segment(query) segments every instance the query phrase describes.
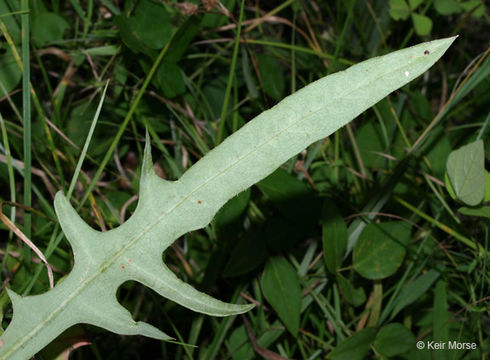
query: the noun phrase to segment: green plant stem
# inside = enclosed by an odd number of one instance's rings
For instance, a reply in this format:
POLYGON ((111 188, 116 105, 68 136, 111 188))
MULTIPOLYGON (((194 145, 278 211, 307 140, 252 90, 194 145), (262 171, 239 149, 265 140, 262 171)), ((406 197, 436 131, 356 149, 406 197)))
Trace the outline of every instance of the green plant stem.
POLYGON ((231 90, 233 82, 234 82, 236 65, 240 42, 242 22, 243 18, 245 0, 242 0, 241 3, 240 11, 236 34, 234 47, 230 69, 229 75, 222 108, 219 124, 216 142, 216 146, 223 141, 224 136, 226 121, 226 116, 228 111, 228 107, 231 90))
MULTIPOLYGON (((333 55, 314 50, 300 46, 283 43, 272 41, 261 40, 249 39, 245 39, 241 42, 246 42, 252 44, 262 45, 267 46, 283 48, 290 50, 294 49, 295 51, 315 55, 321 58, 325 58, 329 60, 334 58, 333 55)), ((349 66, 354 64, 355 62, 346 59, 340 58, 337 60, 339 64, 343 64, 349 66)))
POLYGON ((490 53, 490 48, 488 48, 478 61, 473 67, 470 71, 466 77, 459 85, 456 90, 452 93, 450 97, 441 109, 436 115, 432 121, 422 133, 412 146, 408 152, 413 152, 419 149, 425 140, 427 136, 430 131, 442 118, 446 114, 448 110, 453 104, 454 101, 459 97, 459 93, 462 92, 466 84, 483 62, 490 53))
MULTIPOLYGON (((64 189, 64 178, 62 169, 56 150, 52 136, 46 121, 46 117, 43 109, 37 96, 32 83, 30 83, 30 91, 34 105, 43 124, 44 129, 48 140, 48 145, 54 160, 57 171, 60 178, 61 185, 64 189)), ((12 54, 20 69, 24 73, 23 61, 17 52, 17 48, 13 40, 9 34, 7 29, 4 23, 0 19, 0 29, 5 37, 12 51, 12 54)), ((30 65, 29 59, 27 65, 30 65)))
POLYGON ((411 211, 417 215, 423 218, 432 224, 453 237, 462 243, 474 250, 479 250, 479 252, 483 254, 485 251, 481 245, 470 239, 460 234, 446 225, 433 218, 425 213, 419 209, 413 206, 404 200, 397 196, 394 196, 394 199, 403 206, 411 211))
POLYGON ((0 14, 0 18, 4 17, 8 17, 14 15, 19 15, 28 14, 29 12, 29 10, 18 10, 20 11, 15 11, 2 14, 0 14))
MULTIPOLYGON (((460 220, 456 216, 442 196, 429 178, 425 172, 423 172, 424 178, 431 189, 446 210, 456 223, 459 224, 460 220)), ((395 120, 403 140, 407 149, 410 149, 412 146, 401 123, 396 111, 393 107, 388 97, 388 103, 392 114, 395 120)), ((431 166, 429 159, 427 157, 427 156, 423 156, 423 161, 430 170, 431 166)))
POLYGON ((489 112, 486 119, 477 136, 476 141, 480 140, 484 134, 490 122, 490 112, 489 112))
MULTIPOLYGON (((30 20, 28 0, 21 0, 21 11, 27 13, 21 15, 22 39, 22 62, 23 66, 22 87, 23 117, 23 139, 24 161, 24 205, 31 208, 32 202, 32 190, 31 185, 32 181, 31 166, 31 110, 30 87, 30 69, 29 46, 29 20, 30 20)), ((24 218, 24 233, 27 238, 31 238, 31 214, 25 211, 24 218)), ((30 265, 30 249, 26 244, 24 247, 24 260, 30 265)))
POLYGON ((355 0, 351 0, 349 4, 348 12, 346 20, 344 21, 344 25, 336 45, 335 51, 333 57, 333 64, 334 69, 330 68, 330 69, 329 73, 337 69, 337 61, 340 51, 341 47, 342 47, 345 35, 346 32, 351 19, 356 1, 355 0))
MULTIPOLYGON (((12 202, 16 202, 16 198, 15 179, 13 168, 12 159, 8 137, 8 136, 4 120, 0 112, 0 123, 3 141, 5 149, 5 155, 7 159, 7 163, 9 183, 10 193, 10 198, 12 202)), ((11 207, 11 213, 10 220, 15 223, 15 207, 11 207)), ((13 232, 9 230, 9 240, 11 240, 13 236, 13 232)), ((5 257, 7 257, 8 255, 7 251, 5 257)))
POLYGON ((70 198, 73 191, 81 169, 86 154, 97 122, 99 117, 102 106, 106 93, 109 84, 108 80, 103 90, 102 96, 93 119, 85 142, 73 175, 67 194, 67 198, 70 198))

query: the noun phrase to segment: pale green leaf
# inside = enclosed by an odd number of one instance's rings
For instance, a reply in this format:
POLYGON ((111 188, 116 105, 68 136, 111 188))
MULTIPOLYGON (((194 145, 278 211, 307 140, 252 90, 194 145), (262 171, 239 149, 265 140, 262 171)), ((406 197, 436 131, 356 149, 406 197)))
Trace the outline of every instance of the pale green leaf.
POLYGON ((449 155, 447 163, 447 171, 452 187, 457 198, 466 204, 472 206, 478 205, 484 198, 485 190, 484 148, 482 139, 461 147, 454 151, 449 155))
POLYGON ((310 144, 329 135, 390 93, 422 74, 440 58, 455 39, 454 37, 425 43, 363 62, 346 70, 316 81, 255 118, 211 151, 192 167, 177 181, 171 182, 160 179, 153 170, 148 139, 144 154, 139 201, 134 213, 122 226, 106 232, 95 231, 84 222, 61 193, 56 194, 55 207, 61 226, 74 252, 74 267, 68 276, 51 290, 41 295, 22 297, 9 290, 14 310, 13 318, 0 339, 0 359, 29 359, 67 328, 78 323, 92 324, 119 334, 138 334, 160 339, 169 339, 167 335, 149 324, 134 321, 129 312, 117 302, 116 292, 119 285, 129 280, 137 281, 151 288, 159 294, 192 310, 215 316, 226 316, 248 311, 253 306, 227 304, 202 293, 177 278, 163 263, 162 254, 177 238, 186 233, 206 226, 220 208, 231 198, 268 175, 287 160, 310 144))

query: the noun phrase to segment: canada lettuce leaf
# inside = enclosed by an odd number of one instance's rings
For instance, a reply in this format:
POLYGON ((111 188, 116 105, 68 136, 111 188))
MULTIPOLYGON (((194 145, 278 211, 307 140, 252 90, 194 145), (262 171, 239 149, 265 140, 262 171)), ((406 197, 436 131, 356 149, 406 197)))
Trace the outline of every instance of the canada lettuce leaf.
POLYGON ((120 305, 116 298, 116 289, 124 282, 130 280, 138 281, 165 297, 195 311, 214 316, 224 316, 246 312, 254 305, 237 305, 224 303, 196 290, 176 277, 162 262, 162 253, 176 239, 187 232, 206 226, 225 202, 269 174, 291 157, 312 143, 331 134, 387 95, 422 74, 440 58, 455 39, 454 37, 424 43, 383 56, 371 59, 319 80, 283 100, 248 123, 201 159, 176 182, 161 180, 154 172, 148 138, 145 148, 138 205, 132 217, 118 228, 105 232, 95 231, 82 220, 62 193, 56 194, 55 209, 61 226, 72 247, 74 255, 74 267, 68 276, 49 291, 40 295, 21 297, 9 289, 8 293, 13 304, 14 315, 10 324, 0 339, 0 359, 29 359, 67 328, 78 323, 92 324, 119 334, 137 334, 164 340, 171 337, 147 323, 134 321, 127 310, 120 305))

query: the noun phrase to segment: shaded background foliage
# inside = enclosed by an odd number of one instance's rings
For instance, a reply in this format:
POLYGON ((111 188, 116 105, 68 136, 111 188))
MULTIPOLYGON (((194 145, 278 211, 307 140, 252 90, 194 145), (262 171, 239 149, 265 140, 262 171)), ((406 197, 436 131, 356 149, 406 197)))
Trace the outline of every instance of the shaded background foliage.
MULTIPOLYGON (((92 343, 73 352, 72 358, 204 358, 304 358, 361 359, 367 357, 404 358, 484 358, 489 351, 488 276, 488 225, 489 177, 483 168, 488 162, 489 59, 488 14, 481 0, 301 1, 243 1, 201 1, 84 1, 34 0, 29 3, 31 32, 30 53, 33 94, 32 130, 34 209, 15 208, 15 223, 22 230, 26 212, 32 214, 32 239, 41 250, 52 247, 59 232, 51 201, 56 190, 67 190, 105 82, 110 81, 108 93, 72 200, 92 227, 103 230, 116 227, 135 210, 145 128, 151 133, 158 175, 175 180, 204 154, 252 118, 310 82, 365 59, 427 40, 461 34, 446 55, 425 75, 385 99, 336 134, 309 147, 260 183, 228 202, 208 228, 185 235, 164 256, 171 269, 185 281, 225 301, 252 301, 260 306, 242 317, 212 318, 194 313, 163 299, 136 283, 125 283, 117 296, 137 320, 142 318, 197 349, 138 337, 121 337, 93 327, 77 326, 38 357, 47 358, 73 344, 92 343), (475 341, 477 351, 416 351, 415 341, 475 341), (469 190, 486 189, 476 203, 469 203, 462 188, 451 189, 457 176, 480 179, 469 190), (486 146, 473 145, 452 167, 446 164, 451 151, 480 139, 486 146), (471 174, 461 165, 476 158, 471 174)), ((15 55, 20 53, 21 35, 18 1, 0 0, 0 89, 3 137, 0 170, 2 200, 23 204, 23 180, 20 172, 9 178, 9 159, 23 167, 21 70, 15 55)), ((27 296, 48 290, 47 273, 2 223, 2 290, 0 301, 5 329, 13 313, 5 286, 27 296)), ((73 260, 68 243, 62 240, 49 257, 58 281, 71 270, 73 260)), ((10 214, 12 204, 3 204, 3 213, 10 214)))

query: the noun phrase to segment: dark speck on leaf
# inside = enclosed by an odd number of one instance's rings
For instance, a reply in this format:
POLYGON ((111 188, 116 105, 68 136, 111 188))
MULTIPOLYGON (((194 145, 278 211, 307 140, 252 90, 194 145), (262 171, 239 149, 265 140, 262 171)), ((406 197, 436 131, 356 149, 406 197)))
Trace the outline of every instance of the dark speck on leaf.
POLYGON ((429 50, 425 50, 424 53, 424 55, 429 55, 430 54, 429 50))
POLYGON ((201 204, 203 202, 200 200, 198 200, 198 204, 201 204))

